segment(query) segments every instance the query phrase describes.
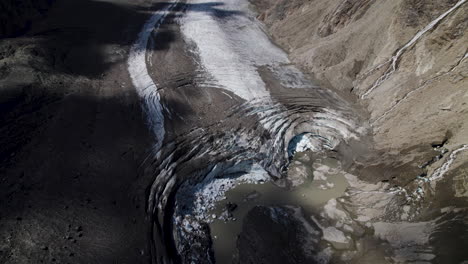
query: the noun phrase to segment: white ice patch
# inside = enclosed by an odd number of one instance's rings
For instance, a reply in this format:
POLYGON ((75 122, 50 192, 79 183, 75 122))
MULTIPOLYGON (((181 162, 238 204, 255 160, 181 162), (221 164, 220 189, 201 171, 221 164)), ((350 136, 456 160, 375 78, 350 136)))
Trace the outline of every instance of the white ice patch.
POLYGON ((271 42, 261 25, 254 17, 248 7, 249 3, 245 0, 235 0, 223 1, 214 6, 211 0, 192 0, 185 16, 180 20, 182 32, 186 40, 195 44, 202 66, 214 79, 219 86, 248 101, 257 98, 264 98, 270 96, 257 70, 261 66, 267 66, 282 83, 284 87, 297 88, 308 88, 315 87, 297 68, 291 65, 286 53, 271 42))
POLYGON ((241 0, 225 1, 214 7, 211 0, 195 0, 190 2, 190 6, 186 12, 186 16, 181 19, 181 30, 187 40, 195 44, 202 66, 215 80, 221 87, 248 101, 257 98, 268 97, 269 95, 261 78, 257 71, 257 67, 281 63, 289 63, 287 56, 283 51, 271 43, 259 24, 250 18, 247 1, 241 0))
POLYGON ((292 145, 295 152, 303 152, 309 150, 316 151, 320 149, 319 147, 315 146, 315 145, 311 139, 312 136, 309 134, 303 134, 294 138, 290 144, 292 145))
POLYGON ((324 207, 323 210, 322 216, 329 219, 332 219, 342 224, 351 222, 351 220, 347 214, 346 212, 337 208, 337 203, 336 199, 330 199, 324 207))
POLYGON ((330 149, 334 148, 329 143, 328 139, 321 136, 310 133, 304 133, 294 137, 290 142, 288 148, 288 154, 291 156, 298 152, 304 152, 309 150, 315 152, 322 150, 325 146, 326 149, 330 149))
MULTIPOLYGON (((468 144, 466 144, 454 150, 449 156, 446 162, 444 162, 442 166, 434 171, 430 177, 429 176, 429 180, 434 182, 434 183, 443 178, 443 177, 448 171, 450 167, 455 160, 458 154, 458 153, 463 151, 468 150, 468 144)), ((434 188, 435 186, 436 185, 431 186, 434 188)))
POLYGON ((161 24, 169 13, 171 9, 173 9, 178 1, 173 2, 162 9, 155 12, 144 25, 142 30, 139 34, 137 39, 130 49, 128 61, 128 69, 130 76, 139 96, 143 98, 145 102, 145 110, 150 128, 156 137, 156 144, 154 147, 157 151, 161 146, 165 135, 164 124, 164 119, 162 106, 160 102, 160 97, 155 84, 149 74, 146 63, 146 52, 149 39, 150 36, 153 31, 158 29, 161 24))
POLYGON ((319 181, 317 180, 326 181, 327 179, 327 177, 325 173, 321 171, 316 170, 314 171, 313 172, 314 180, 315 180, 319 181))
POLYGON ((345 244, 350 242, 350 240, 345 236, 343 232, 334 227, 328 227, 323 230, 323 239, 324 239, 330 242, 342 243, 345 244))

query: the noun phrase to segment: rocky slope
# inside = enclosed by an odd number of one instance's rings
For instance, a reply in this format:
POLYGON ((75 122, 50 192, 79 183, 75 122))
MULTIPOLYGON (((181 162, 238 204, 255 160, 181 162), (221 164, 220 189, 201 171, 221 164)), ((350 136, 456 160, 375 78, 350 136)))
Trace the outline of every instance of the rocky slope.
POLYGON ((426 159, 432 145, 446 141, 448 149, 454 149, 468 141, 468 98, 466 77, 467 73, 467 52, 466 43, 468 39, 466 32, 468 21, 466 16, 468 7, 463 1, 446 0, 442 1, 415 1, 401 0, 395 1, 317 0, 250 0, 259 13, 258 18, 266 24, 269 31, 277 43, 290 52, 290 57, 314 77, 322 86, 337 90, 342 94, 353 98, 359 103, 366 107, 370 114, 369 123, 373 127, 375 147, 381 154, 379 162, 392 160, 405 164, 422 162, 426 159))
MULTIPOLYGON (((147 17, 145 4, 140 1, 97 1, 65 0, 56 2, 43 18, 34 22, 28 32, 20 36, 0 39, 0 263, 147 263, 149 259, 146 241, 145 210, 145 184, 138 186, 143 174, 141 164, 147 156, 153 140, 147 129, 139 100, 127 72, 126 53, 147 17)), ((12 15, 27 14, 37 4, 46 1, 1 1, 0 6, 10 2, 19 5, 12 15), (19 6, 28 3, 35 5, 19 6)), ((8 33, 23 27, 19 24, 5 24, 0 25, 13 25, 8 33)))

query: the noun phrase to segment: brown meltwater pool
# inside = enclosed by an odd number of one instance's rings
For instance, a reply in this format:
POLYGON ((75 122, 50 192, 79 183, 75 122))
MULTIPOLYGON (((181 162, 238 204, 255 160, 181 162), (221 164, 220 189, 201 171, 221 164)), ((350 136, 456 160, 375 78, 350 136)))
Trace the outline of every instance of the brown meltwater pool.
POLYGON ((215 253, 216 263, 231 263, 236 253, 236 246, 237 238, 241 231, 243 219, 252 208, 258 205, 269 206, 287 205, 294 206, 301 206, 306 215, 310 215, 317 211, 327 203, 330 199, 337 198, 343 195, 348 185, 343 173, 340 169, 340 164, 336 159, 330 158, 322 158, 311 160, 312 152, 302 152, 295 155, 288 169, 288 176, 295 186, 290 189, 279 187, 271 182, 252 184, 241 184, 226 193, 226 199, 218 203, 215 208, 210 213, 215 219, 210 225, 213 242, 213 248, 215 253), (232 213, 234 220, 225 221, 218 218, 226 209, 229 202, 238 206, 232 213))

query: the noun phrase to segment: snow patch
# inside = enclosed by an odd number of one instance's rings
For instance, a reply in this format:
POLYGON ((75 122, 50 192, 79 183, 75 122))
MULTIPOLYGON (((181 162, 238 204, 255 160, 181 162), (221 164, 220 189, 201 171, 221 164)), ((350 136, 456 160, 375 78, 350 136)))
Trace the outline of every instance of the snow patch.
POLYGON ((288 154, 291 156, 298 152, 304 152, 308 150, 315 152, 321 151, 324 147, 327 149, 331 149, 334 147, 329 144, 330 143, 328 139, 324 137, 315 134, 309 133, 304 133, 294 137, 290 142, 288 148, 288 154))
POLYGON ((128 61, 128 69, 130 76, 139 96, 143 99, 145 103, 144 108, 149 126, 156 138, 155 150, 159 150, 163 141, 165 134, 163 108, 160 102, 160 97, 155 84, 149 74, 146 63, 146 52, 149 39, 152 32, 158 29, 163 22, 165 18, 175 6, 178 1, 174 1, 160 10, 156 11, 144 25, 135 42, 130 49, 128 61))
POLYGON ((446 162, 439 168, 435 170, 429 178, 430 181, 435 181, 433 182, 440 180, 448 171, 450 167, 455 160, 459 152, 466 150, 468 150, 468 144, 465 144, 458 148, 453 151, 452 152, 449 156, 446 162))
POLYGON ((186 12, 186 16, 180 20, 182 32, 186 40, 195 44, 202 66, 214 79, 219 86, 248 101, 257 98, 270 97, 265 85, 257 71, 257 67, 289 62, 286 54, 280 49, 271 43, 259 23, 253 23, 250 17, 246 15, 250 12, 247 5, 247 1, 241 0, 226 1, 214 8, 211 0, 193 0, 186 12))

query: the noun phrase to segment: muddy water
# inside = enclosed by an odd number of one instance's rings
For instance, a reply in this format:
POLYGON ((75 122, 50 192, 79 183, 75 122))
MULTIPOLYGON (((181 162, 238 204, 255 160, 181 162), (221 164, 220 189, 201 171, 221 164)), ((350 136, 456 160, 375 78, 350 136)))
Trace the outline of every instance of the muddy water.
POLYGON ((236 250, 236 245, 237 237, 240 233, 242 229, 242 221, 249 211, 254 207, 258 205, 270 206, 279 205, 290 205, 302 207, 307 216, 321 208, 331 199, 339 197, 343 194, 348 186, 348 184, 342 172, 338 170, 339 164, 337 160, 329 158, 311 160, 312 153, 308 152, 303 152, 295 155, 289 168, 288 174, 288 178, 303 178, 303 183, 298 186, 289 189, 280 187, 271 182, 252 184, 242 184, 231 190, 226 193, 226 199, 218 203, 215 209, 211 212, 212 217, 216 216, 216 218, 210 225, 213 242, 213 247, 215 254, 216 263, 231 263, 236 250), (238 207, 232 212, 235 220, 225 221, 218 218, 226 207, 227 203, 235 203, 238 207), (331 169, 328 173, 320 172, 320 168, 326 166, 331 169))

